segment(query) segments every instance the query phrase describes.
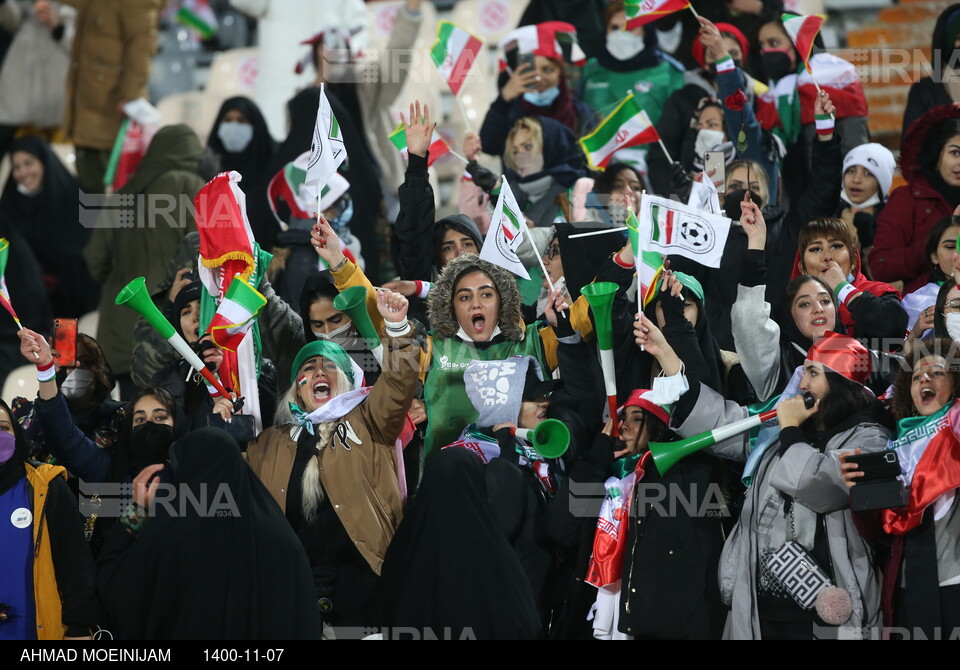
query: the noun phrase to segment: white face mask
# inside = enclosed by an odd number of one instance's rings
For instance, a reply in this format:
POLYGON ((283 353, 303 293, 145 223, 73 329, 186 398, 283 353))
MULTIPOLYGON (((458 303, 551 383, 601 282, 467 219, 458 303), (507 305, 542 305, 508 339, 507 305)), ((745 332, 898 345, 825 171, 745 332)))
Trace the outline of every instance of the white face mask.
POLYGON ((606 48, 610 55, 620 61, 626 61, 632 59, 643 51, 645 47, 644 38, 629 31, 616 30, 606 35, 606 48))
POLYGON ((70 399, 77 399, 85 397, 93 390, 95 383, 95 377, 91 372, 78 368, 69 373, 61 385, 60 390, 64 397, 70 399))
POLYGON ((254 130, 252 125, 238 122, 224 122, 219 125, 217 133, 226 150, 231 153, 239 153, 244 151, 252 141, 254 130))
POLYGON ((321 340, 331 341, 335 341, 343 335, 346 334, 353 324, 352 321, 348 321, 344 324, 327 333, 312 331, 315 336, 316 337, 321 340))
POLYGON ((705 153, 712 150, 719 145, 723 143, 724 133, 718 130, 702 129, 698 131, 695 143, 695 155, 702 158, 705 153))
POLYGON ((945 315, 945 323, 948 334, 954 341, 960 341, 960 314, 956 313, 949 313, 945 315))

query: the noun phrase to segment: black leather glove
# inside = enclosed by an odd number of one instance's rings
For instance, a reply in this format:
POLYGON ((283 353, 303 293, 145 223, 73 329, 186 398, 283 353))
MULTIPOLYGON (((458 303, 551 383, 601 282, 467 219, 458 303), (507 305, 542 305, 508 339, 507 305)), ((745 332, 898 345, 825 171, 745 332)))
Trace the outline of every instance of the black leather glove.
POLYGON ((475 184, 488 194, 495 188, 498 178, 498 176, 478 163, 476 160, 471 160, 466 166, 467 173, 470 174, 475 184))
POLYGON ((682 164, 678 162, 674 162, 671 166, 671 195, 676 195, 682 202, 686 202, 689 198, 692 184, 692 180, 688 175, 682 164))

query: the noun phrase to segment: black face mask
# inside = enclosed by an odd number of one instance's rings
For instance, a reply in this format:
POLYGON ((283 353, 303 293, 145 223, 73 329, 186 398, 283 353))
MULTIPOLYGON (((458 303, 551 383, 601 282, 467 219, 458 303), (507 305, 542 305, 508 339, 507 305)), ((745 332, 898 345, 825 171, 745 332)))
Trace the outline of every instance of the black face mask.
MULTIPOLYGON (((723 207, 726 217, 739 222, 741 215, 741 210, 740 205, 744 200, 746 190, 741 189, 734 191, 730 191, 724 194, 723 207)), ((759 207, 763 208, 762 200, 759 195, 751 191, 751 200, 759 207)))
POLYGON ((174 431, 172 426, 150 422, 147 422, 133 427, 130 442, 130 458, 132 469, 138 471, 149 465, 160 463, 164 462, 174 438, 174 431))
POLYGON ((795 69, 788 54, 781 51, 770 51, 761 53, 761 59, 764 73, 771 80, 777 81, 790 74, 794 73, 795 69))

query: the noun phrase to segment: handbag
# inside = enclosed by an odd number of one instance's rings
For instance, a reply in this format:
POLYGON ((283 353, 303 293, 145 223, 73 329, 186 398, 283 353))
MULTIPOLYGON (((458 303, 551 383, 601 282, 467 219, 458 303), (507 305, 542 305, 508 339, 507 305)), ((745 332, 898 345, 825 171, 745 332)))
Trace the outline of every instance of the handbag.
POLYGON ((790 515, 792 539, 788 540, 776 551, 766 558, 766 568, 780 583, 802 609, 807 610, 813 608, 819 594, 832 583, 828 576, 816 562, 811 555, 796 539, 793 510, 793 505, 791 505, 790 515))

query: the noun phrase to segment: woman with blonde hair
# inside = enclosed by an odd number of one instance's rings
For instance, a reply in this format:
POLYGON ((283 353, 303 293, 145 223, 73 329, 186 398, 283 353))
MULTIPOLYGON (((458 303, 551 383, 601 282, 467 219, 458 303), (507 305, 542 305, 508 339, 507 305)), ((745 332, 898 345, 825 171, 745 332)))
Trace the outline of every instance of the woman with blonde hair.
POLYGON ((381 335, 384 346, 383 372, 372 387, 364 386, 362 372, 341 346, 323 339, 309 343, 299 351, 292 367, 291 384, 278 411, 274 426, 263 431, 247 451, 247 461, 281 505, 307 551, 324 620, 327 625, 346 626, 377 625, 376 590, 383 558, 403 513, 395 445, 404 427, 417 382, 419 348, 411 337, 412 329, 406 318, 407 300, 399 294, 381 290, 377 297, 377 307, 386 322, 381 335))

